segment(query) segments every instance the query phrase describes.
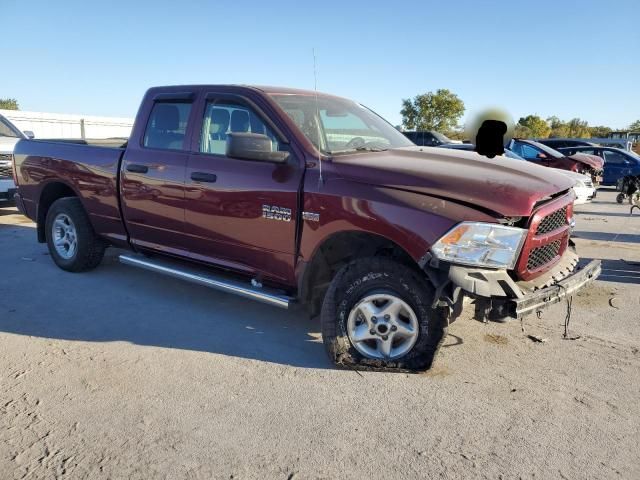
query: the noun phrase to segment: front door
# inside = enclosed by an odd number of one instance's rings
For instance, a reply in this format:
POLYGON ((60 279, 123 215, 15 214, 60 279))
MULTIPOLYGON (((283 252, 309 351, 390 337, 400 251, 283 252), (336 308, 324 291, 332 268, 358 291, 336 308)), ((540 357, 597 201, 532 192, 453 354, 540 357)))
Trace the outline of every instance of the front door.
POLYGON ((203 121, 198 143, 189 157, 186 172, 186 190, 185 231, 190 252, 194 259, 221 266, 278 282, 288 283, 292 281, 296 248, 296 221, 298 214, 298 195, 304 169, 292 154, 286 164, 232 159, 225 155, 227 134, 231 132, 248 132, 266 134, 271 140, 274 151, 289 148, 268 124, 264 115, 238 97, 217 96, 209 94, 201 109, 203 121))

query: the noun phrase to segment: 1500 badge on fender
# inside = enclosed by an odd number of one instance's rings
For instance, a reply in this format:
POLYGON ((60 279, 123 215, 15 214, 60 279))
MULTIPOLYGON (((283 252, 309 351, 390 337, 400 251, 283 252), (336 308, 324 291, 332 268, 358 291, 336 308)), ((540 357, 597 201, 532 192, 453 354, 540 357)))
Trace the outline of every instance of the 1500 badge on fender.
POLYGON ((290 222, 292 213, 291 209, 283 207, 274 206, 266 205, 262 205, 262 214, 263 218, 288 222, 290 222))

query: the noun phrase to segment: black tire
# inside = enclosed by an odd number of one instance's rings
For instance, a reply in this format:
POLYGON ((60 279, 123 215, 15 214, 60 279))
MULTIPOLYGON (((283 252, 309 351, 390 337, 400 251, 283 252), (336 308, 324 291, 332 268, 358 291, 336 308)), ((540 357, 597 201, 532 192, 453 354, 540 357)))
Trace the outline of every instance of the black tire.
POLYGON ((96 235, 85 211, 79 199, 75 197, 71 198, 62 198, 55 201, 50 207, 46 217, 45 232, 48 248, 51 256, 58 267, 69 272, 82 272, 96 268, 101 262, 107 245, 101 238, 96 235), (77 247, 74 254, 69 258, 65 258, 58 253, 54 244, 53 231, 53 223, 58 214, 65 214, 71 219, 75 227, 77 242, 77 247))
POLYGON ((449 311, 445 308, 432 308, 434 289, 425 276, 406 266, 384 257, 375 257, 356 260, 342 268, 332 280, 323 302, 321 314, 321 325, 323 341, 328 354, 335 364, 363 370, 416 372, 429 369, 446 335, 449 311), (404 356, 391 360, 385 360, 369 358, 361 354, 353 345, 347 333, 347 323, 350 312, 354 305, 369 294, 380 291, 389 292, 407 303, 415 313, 418 321, 419 333, 415 344, 404 356))
POLYGON ((625 198, 625 194, 623 193, 619 193, 616 198, 616 202, 619 204, 621 204, 623 203, 625 198))

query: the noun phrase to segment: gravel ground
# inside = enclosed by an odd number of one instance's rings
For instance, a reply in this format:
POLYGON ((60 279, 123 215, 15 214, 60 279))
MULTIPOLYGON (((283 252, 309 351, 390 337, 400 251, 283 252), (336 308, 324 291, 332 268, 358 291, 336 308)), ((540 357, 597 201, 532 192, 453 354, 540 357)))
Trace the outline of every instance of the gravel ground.
POLYGON ((628 206, 615 204, 613 191, 604 191, 592 204, 578 207, 576 241, 581 257, 604 259, 604 274, 590 289, 574 299, 570 341, 561 339, 566 304, 555 305, 540 318, 506 324, 484 324, 465 318, 455 322, 432 371, 419 375, 363 373, 333 369, 325 356, 316 324, 297 311, 283 311, 118 264, 113 251, 101 267, 87 274, 70 274, 55 268, 44 245, 36 243, 33 224, 9 207, 0 210, 0 478, 140 478, 302 479, 311 478, 594 478, 640 478, 640 265, 640 224, 640 215, 628 218, 628 206), (548 339, 543 344, 532 341, 528 334, 548 339))

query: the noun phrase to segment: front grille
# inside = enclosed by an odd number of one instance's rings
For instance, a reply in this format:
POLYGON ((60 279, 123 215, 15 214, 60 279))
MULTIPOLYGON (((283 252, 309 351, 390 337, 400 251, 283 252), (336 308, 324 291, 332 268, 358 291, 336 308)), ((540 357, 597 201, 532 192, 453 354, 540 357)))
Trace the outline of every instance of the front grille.
POLYGON ((3 178, 12 178, 12 169, 11 165, 0 165, 0 179, 3 178))
POLYGON ((548 233, 554 231, 567 225, 567 207, 565 206, 542 219, 537 228, 536 235, 540 235, 548 233))
POLYGON ((530 254, 527 263, 527 270, 531 271, 539 268, 549 263, 557 257, 559 253, 562 243, 560 239, 553 242, 533 249, 530 254))
POLYGON ((12 155, 10 154, 0 154, 0 161, 11 161, 12 159, 12 155))

